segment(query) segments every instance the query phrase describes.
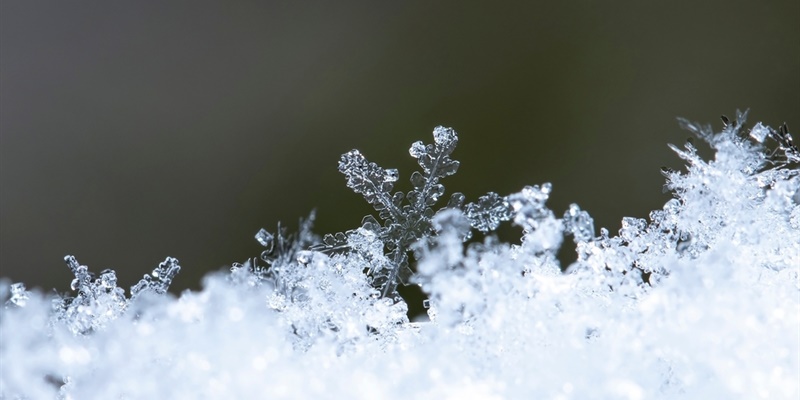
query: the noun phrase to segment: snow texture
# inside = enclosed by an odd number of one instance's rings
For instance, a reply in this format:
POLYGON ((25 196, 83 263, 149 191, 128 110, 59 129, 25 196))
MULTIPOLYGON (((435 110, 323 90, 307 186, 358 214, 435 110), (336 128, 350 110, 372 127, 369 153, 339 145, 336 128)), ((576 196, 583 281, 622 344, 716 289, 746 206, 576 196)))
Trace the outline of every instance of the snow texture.
POLYGON ((169 257, 125 294, 111 269, 96 275, 70 255, 64 259, 74 275, 71 294, 58 296, 27 291, 23 284, 0 281, 0 395, 1 399, 440 398, 656 399, 697 398, 798 399, 800 393, 800 155, 785 124, 776 131, 761 124, 746 129, 742 112, 733 122, 724 117, 722 132, 682 120, 682 125, 713 148, 714 160, 702 160, 691 141, 673 149, 686 163, 685 171, 663 170, 674 198, 645 218, 625 217, 616 237, 603 227, 597 236, 591 216, 573 204, 560 217, 545 205, 552 190, 551 184, 532 185, 505 197, 492 192, 469 204, 459 192, 435 212, 433 208, 445 192, 440 180, 455 173, 459 164, 450 157, 459 139, 453 129, 436 127, 433 144, 414 143, 409 151, 422 168, 410 176, 412 190, 392 192, 400 174, 370 162, 357 149, 343 155, 339 165, 349 188, 362 195, 378 214, 365 217, 360 227, 319 238, 312 233, 313 215, 302 222, 297 233, 258 231, 255 239, 265 248, 261 255, 204 278, 203 289, 174 296, 166 290, 182 267, 169 257), (399 282, 418 284, 427 295, 429 321, 409 322, 406 303, 394 289, 399 282), (524 229, 519 244, 500 243, 490 232, 508 220, 524 229), (579 258, 570 266, 561 266, 555 256, 560 246, 574 243, 579 258), (469 242, 474 230, 488 234, 469 242))

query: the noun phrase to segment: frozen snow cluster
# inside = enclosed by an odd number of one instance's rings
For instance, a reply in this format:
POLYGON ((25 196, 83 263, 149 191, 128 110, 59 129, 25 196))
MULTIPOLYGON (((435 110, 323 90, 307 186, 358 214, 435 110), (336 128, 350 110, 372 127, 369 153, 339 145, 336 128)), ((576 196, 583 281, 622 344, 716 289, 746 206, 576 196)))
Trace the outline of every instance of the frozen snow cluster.
POLYGON ((126 293, 110 269, 95 275, 71 256, 65 258, 75 277, 70 295, 56 296, 27 291, 20 283, 0 282, 0 399, 148 399, 343 398, 622 399, 729 398, 800 399, 800 154, 785 126, 777 130, 758 124, 746 129, 742 113, 733 122, 724 118, 722 132, 684 121, 683 125, 717 152, 713 160, 702 160, 691 141, 674 151, 687 162, 685 171, 663 170, 674 198, 645 218, 624 218, 617 236, 602 228, 597 237, 590 215, 574 204, 560 216, 546 206, 551 184, 532 185, 505 197, 492 192, 468 204, 459 192, 434 211, 445 190, 440 181, 456 172, 459 162, 449 158, 459 139, 451 128, 435 128, 433 144, 413 143, 410 152, 422 169, 409 176, 413 190, 393 192, 398 170, 380 168, 356 150, 343 154, 339 167, 351 189, 364 196, 377 215, 365 217, 360 227, 320 238, 311 233, 311 219, 302 222, 298 233, 259 231, 255 238, 266 248, 261 255, 204 278, 204 290, 173 296, 166 291, 181 267, 170 257, 126 293), (418 284, 427 295, 429 322, 409 322, 406 304, 395 288, 402 283, 418 284), (490 233, 505 221, 523 228, 520 243, 501 243, 490 233), (574 242, 578 256, 574 264, 562 267, 555 256, 559 247, 574 242))

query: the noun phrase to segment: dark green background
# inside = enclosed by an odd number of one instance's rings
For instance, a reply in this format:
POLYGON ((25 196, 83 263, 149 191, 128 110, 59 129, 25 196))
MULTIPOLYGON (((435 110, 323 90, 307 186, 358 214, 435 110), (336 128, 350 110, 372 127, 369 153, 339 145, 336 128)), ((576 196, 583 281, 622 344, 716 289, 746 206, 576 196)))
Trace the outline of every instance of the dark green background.
POLYGON ((462 138, 454 156, 463 163, 458 174, 444 181, 449 192, 462 191, 471 199, 490 190, 506 195, 528 184, 554 183, 551 206, 558 214, 575 201, 594 216, 597 225, 617 231, 621 216, 643 216, 663 204, 661 165, 682 166, 665 144, 682 142, 688 134, 677 127, 677 115, 719 125, 718 115, 751 107, 751 120, 800 128, 800 1, 538 2, 478 5, 455 2, 389 2, 354 4, 276 2, 30 1, 1 1, 0 178, 0 275, 43 288, 68 289, 71 276, 61 258, 71 253, 95 271, 114 267, 126 288, 168 256, 178 257, 183 267, 174 288, 198 288, 201 275, 260 253, 253 236, 260 227, 273 228, 279 220, 292 225, 316 206, 320 234, 355 227, 370 209, 360 196, 349 192, 336 168, 339 154, 356 147, 381 166, 400 168, 403 190, 415 165, 406 150, 414 140, 430 140, 433 127, 440 124, 454 127, 462 138))

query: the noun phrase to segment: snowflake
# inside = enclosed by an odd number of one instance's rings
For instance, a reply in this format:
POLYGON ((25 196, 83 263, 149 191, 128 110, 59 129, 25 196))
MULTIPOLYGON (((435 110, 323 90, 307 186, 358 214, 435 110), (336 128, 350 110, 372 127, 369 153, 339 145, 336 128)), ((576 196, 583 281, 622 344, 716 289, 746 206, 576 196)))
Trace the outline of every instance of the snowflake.
MULTIPOLYGON (((387 250, 389 264, 370 269, 374 285, 380 289, 383 297, 398 298, 396 287, 398 283, 407 284, 413 272, 409 265, 408 253, 419 240, 428 240, 436 235, 431 218, 447 209, 463 209, 472 227, 484 233, 495 230, 501 222, 511 219, 512 211, 506 199, 493 192, 479 198, 477 202, 463 206, 465 196, 459 192, 453 193, 448 203, 434 212, 433 208, 445 193, 445 187, 439 181, 456 173, 460 163, 450 157, 458 142, 458 135, 453 129, 440 126, 433 130, 434 143, 428 145, 419 140, 411 145, 408 153, 416 159, 422 170, 411 173, 410 180, 413 189, 405 193, 401 191, 391 192, 399 178, 399 172, 395 169, 385 169, 368 160, 356 149, 342 155, 338 169, 345 175, 348 187, 357 193, 362 194, 365 199, 377 212, 382 224, 370 214, 363 218, 361 228, 375 233, 374 240, 380 241, 387 250)), ((322 251, 329 252, 353 248, 347 245, 348 237, 355 235, 355 229, 345 232, 325 235, 322 246, 315 248, 322 251)), ((472 235, 467 231, 463 237, 466 241, 472 235)))

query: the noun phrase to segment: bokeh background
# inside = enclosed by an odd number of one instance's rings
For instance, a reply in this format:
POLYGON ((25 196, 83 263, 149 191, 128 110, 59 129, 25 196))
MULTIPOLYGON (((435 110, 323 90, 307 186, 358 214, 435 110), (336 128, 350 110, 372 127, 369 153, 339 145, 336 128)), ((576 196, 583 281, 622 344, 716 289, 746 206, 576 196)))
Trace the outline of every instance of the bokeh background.
POLYGON ((113 267, 126 288, 168 256, 178 257, 183 267, 173 289, 198 288, 203 275, 260 253, 253 235, 261 226, 272 230, 279 220, 292 227, 315 207, 319 234, 356 227, 370 209, 360 196, 349 191, 335 168, 340 154, 356 147, 381 166, 400 168, 403 190, 415 165, 407 150, 413 140, 429 141, 435 125, 453 126, 462 138, 454 156, 463 163, 458 174, 444 181, 449 193, 462 190, 471 200, 490 190, 508 195, 527 184, 554 183, 551 207, 559 214, 573 201, 594 215, 596 226, 617 230, 622 216, 643 217, 666 201, 660 167, 683 165, 665 144, 683 142, 688 135, 674 121, 679 116, 720 126, 719 115, 750 107, 752 121, 800 127, 800 11, 799 1, 587 1, 498 3, 426 2, 319 3, 262 1, 190 2, 89 2, 1 0, 0 19, 0 276, 45 289, 68 290, 71 275, 61 258, 71 253, 95 271, 113 267))

